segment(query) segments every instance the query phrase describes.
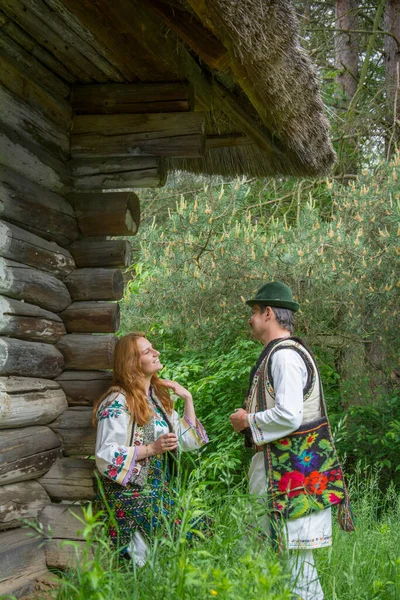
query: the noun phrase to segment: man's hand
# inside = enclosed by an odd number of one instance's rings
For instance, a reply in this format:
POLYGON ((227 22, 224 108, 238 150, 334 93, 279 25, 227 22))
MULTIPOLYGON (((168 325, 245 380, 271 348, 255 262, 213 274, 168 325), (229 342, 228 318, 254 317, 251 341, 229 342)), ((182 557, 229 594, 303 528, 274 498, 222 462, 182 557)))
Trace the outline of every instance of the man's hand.
POLYGON ((240 408, 236 409, 234 413, 230 415, 230 420, 233 428, 235 432, 239 432, 249 426, 247 417, 248 413, 244 409, 240 408))

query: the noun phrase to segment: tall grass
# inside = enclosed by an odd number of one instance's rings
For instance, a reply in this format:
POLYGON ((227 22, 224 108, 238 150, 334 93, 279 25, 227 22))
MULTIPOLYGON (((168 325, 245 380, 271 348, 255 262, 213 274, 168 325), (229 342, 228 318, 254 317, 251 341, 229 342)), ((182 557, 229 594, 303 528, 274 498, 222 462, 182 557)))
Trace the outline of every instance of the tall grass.
MULTIPOLYGON (((108 545, 104 530, 99 536, 98 518, 89 514, 86 530, 87 552, 80 559, 77 569, 64 575, 63 581, 56 594, 56 600, 195 600, 215 597, 224 600, 287 600, 291 597, 287 575, 282 562, 273 552, 265 539, 261 539, 256 528, 250 527, 259 508, 240 486, 226 488, 221 494, 221 485, 214 487, 210 481, 202 483, 201 470, 196 468, 178 491, 181 505, 185 507, 186 517, 175 534, 167 528, 167 533, 156 537, 150 551, 150 557, 145 567, 137 569, 132 561, 120 561, 115 550, 108 545), (191 520, 204 513, 213 519, 212 535, 204 535, 200 532, 196 541, 189 542, 186 536, 191 520), (93 557, 89 549, 95 550, 93 557)), ((358 472, 350 484, 358 520, 357 532, 346 534, 334 522, 334 541, 332 547, 315 551, 315 556, 326 600, 400 600, 400 505, 398 496, 392 486, 384 493, 379 491, 377 475, 358 472)))

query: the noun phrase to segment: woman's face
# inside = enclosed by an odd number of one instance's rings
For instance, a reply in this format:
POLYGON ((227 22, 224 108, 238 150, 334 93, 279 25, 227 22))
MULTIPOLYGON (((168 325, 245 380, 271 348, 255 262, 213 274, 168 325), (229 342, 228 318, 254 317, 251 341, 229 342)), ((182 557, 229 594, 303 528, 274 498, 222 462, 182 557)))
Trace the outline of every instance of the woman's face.
POLYGON ((158 351, 153 348, 151 343, 144 337, 137 338, 137 344, 140 355, 139 361, 141 369, 146 378, 161 370, 163 366, 158 358, 160 354, 158 351))

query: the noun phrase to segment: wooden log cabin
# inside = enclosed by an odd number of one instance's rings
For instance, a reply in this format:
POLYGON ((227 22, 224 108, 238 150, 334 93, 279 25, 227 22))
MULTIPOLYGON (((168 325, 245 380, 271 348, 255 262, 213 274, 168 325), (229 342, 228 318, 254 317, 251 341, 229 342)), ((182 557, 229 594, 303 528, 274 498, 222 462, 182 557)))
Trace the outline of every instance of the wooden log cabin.
POLYGON ((0 595, 14 594, 18 597, 32 590, 36 577, 51 567, 66 568, 72 557, 57 541, 66 537, 76 538, 78 526, 67 510, 70 503, 86 502, 94 497, 92 477, 95 434, 89 419, 93 400, 109 385, 123 286, 122 270, 132 263, 129 237, 136 234, 140 223, 140 189, 165 185, 168 172, 180 170, 202 174, 266 176, 285 175, 313 176, 328 173, 334 159, 315 72, 300 45, 293 8, 286 0, 11 0, 0 1, 0 595), (20 518, 37 518, 54 529, 54 538, 43 547, 22 528, 20 518))

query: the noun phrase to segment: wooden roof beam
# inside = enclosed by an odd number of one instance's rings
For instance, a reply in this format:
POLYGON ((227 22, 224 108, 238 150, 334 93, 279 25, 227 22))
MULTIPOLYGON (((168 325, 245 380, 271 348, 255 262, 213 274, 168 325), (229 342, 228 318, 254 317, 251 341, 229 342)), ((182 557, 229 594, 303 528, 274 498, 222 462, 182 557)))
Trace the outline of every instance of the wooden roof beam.
POLYGON ((144 0, 146 8, 150 10, 158 17, 196 52, 199 57, 211 67, 220 71, 224 71, 228 68, 230 60, 228 53, 224 45, 207 29, 196 18, 186 11, 171 6, 159 0, 144 0))

